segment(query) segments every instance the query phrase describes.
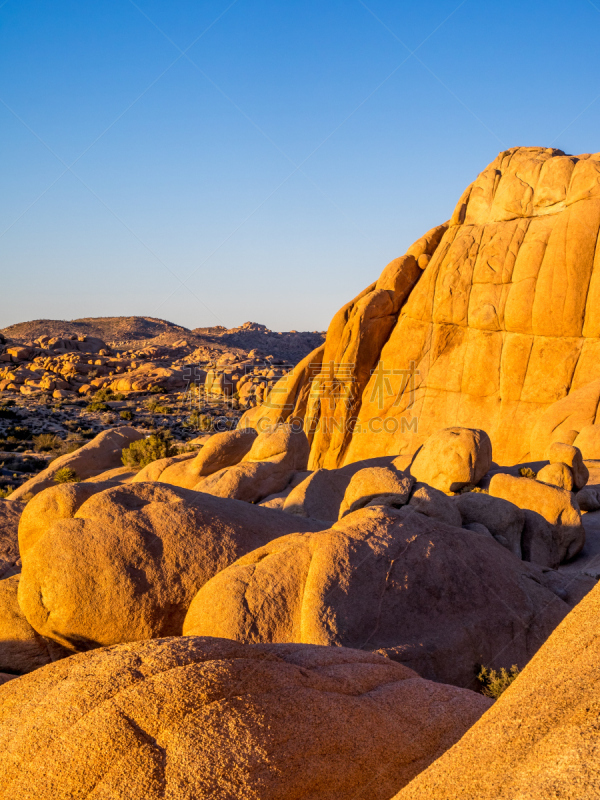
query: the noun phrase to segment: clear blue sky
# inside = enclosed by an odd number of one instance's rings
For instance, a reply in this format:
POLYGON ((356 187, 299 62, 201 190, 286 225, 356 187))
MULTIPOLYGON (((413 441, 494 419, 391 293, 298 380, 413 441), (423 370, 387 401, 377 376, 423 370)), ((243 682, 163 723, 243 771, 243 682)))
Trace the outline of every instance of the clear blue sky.
POLYGON ((342 0, 105 0, 100 2, 8 0, 0 7, 0 151, 2 155, 0 205, 0 327, 27 319, 141 314, 165 318, 190 327, 258 321, 276 330, 325 329, 333 313, 430 227, 447 219, 463 189, 503 148, 518 145, 555 146, 572 153, 600 151, 600 6, 586 0, 567 2, 409 2, 342 0))

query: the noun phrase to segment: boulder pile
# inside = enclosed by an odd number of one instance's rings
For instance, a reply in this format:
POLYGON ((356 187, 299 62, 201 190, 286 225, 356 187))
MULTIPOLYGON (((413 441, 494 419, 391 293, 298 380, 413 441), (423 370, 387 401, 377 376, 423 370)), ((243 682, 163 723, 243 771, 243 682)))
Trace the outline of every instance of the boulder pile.
MULTIPOLYGON (((598 796, 597 622, 600 600, 600 364, 600 258, 596 258, 600 216, 600 154, 573 157, 552 149, 515 148, 503 153, 468 187, 449 222, 430 230, 333 318, 326 339, 288 371, 277 355, 261 366, 259 349, 217 354, 188 373, 199 353, 187 339, 112 350, 93 340, 48 338, 4 347, 5 387, 25 395, 55 381, 53 392, 139 391, 197 380, 207 397, 231 398, 248 407, 241 420, 176 452, 126 412, 122 423, 53 461, 0 504, 0 798, 230 798, 242 800, 340 800, 347 798, 578 798, 598 796)), ((250 322, 239 329, 203 331, 211 337, 273 338, 250 322)), ((17 435, 16 412, 6 405, 0 413, 17 435)))

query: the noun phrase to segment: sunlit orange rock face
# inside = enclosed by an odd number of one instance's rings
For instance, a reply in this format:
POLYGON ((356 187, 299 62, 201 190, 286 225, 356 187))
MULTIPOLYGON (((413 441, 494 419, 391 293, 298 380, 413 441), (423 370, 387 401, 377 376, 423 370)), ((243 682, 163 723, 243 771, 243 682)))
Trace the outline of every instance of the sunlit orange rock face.
POLYGON ((513 148, 501 153, 463 193, 448 223, 433 229, 385 268, 378 281, 334 315, 323 351, 315 354, 316 370, 303 370, 304 393, 299 391, 297 375, 282 382, 271 396, 270 408, 253 409, 249 423, 255 425, 263 415, 270 420, 301 416, 312 441, 310 468, 335 467, 368 457, 414 452, 432 432, 444 427, 461 426, 484 429, 491 437, 495 461, 510 464, 543 457, 552 441, 572 442, 580 429, 596 422, 600 390, 600 257, 597 243, 600 226, 600 153, 570 156, 552 148, 513 148), (308 400, 297 404, 299 394, 308 400))

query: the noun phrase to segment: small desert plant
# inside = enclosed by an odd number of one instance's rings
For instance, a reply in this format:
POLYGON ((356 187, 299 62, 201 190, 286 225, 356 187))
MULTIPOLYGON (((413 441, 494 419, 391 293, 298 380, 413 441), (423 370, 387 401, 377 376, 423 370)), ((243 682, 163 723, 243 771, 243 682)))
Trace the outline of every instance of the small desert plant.
POLYGON ((164 391, 163 387, 157 386, 152 386, 148 391, 153 394, 162 394, 165 392, 164 391))
POLYGON ((7 404, 0 406, 0 419, 13 420, 18 420, 18 415, 8 407, 8 402, 7 404))
POLYGON ((473 484, 467 484, 466 486, 459 490, 458 494, 469 493, 487 493, 486 490, 473 484))
POLYGON ((125 399, 125 395, 121 393, 116 393, 109 387, 104 387, 97 392, 94 396, 94 401, 102 402, 109 401, 121 401, 125 399))
POLYGON ((172 408, 161 404, 158 400, 154 399, 150 399, 146 404, 147 409, 152 413, 161 414, 168 414, 172 413, 172 408))
POLYGON ((521 467, 519 470, 519 475, 522 477, 531 478, 535 479, 537 476, 537 472, 536 472, 532 469, 528 467, 521 467))
POLYGON ((88 404, 86 410, 92 412, 106 412, 111 410, 104 402, 95 400, 88 404))
POLYGON ((56 434, 43 433, 33 437, 34 449, 37 452, 57 452, 62 449, 62 440, 56 434))
POLYGON ((129 421, 133 420, 133 413, 129 410, 124 410, 120 412, 120 418, 124 420, 129 421))
POLYGON ((18 440, 24 440, 29 439, 31 435, 31 431, 27 427, 21 426, 13 426, 7 430, 7 434, 13 437, 18 440))
POLYGON ((79 477, 75 471, 68 467, 63 467, 56 472, 54 476, 54 481, 59 484, 66 483, 75 483, 80 481, 79 477))
POLYGON ((516 664, 511 666, 509 670, 503 667, 498 671, 486 667, 482 665, 478 673, 477 678, 481 686, 481 693, 493 699, 497 699, 519 675, 520 671, 516 664))
POLYGON ((8 485, 0 490, 0 499, 5 499, 9 497, 14 491, 14 487, 12 485, 8 485))
POLYGON ((177 452, 171 440, 171 435, 169 431, 159 431, 142 440, 138 440, 134 442, 128 447, 123 449, 122 454, 122 461, 125 466, 136 468, 142 468, 152 462, 159 459, 173 456, 177 452))
POLYGON ((185 427, 193 428, 199 431, 208 432, 212 430, 213 426, 213 421, 211 416, 202 414, 197 410, 193 410, 187 420, 183 423, 185 427))

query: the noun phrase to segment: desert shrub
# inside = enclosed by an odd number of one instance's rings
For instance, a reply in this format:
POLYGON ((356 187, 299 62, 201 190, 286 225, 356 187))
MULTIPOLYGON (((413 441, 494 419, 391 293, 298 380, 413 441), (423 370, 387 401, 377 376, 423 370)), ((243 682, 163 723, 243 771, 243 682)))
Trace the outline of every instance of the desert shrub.
POLYGON ((48 433, 43 433, 33 437, 34 449, 37 452, 59 452, 62 448, 63 444, 61 439, 57 435, 48 433))
POLYGON ((147 438, 133 442, 129 447, 123 449, 122 454, 122 463, 126 466, 140 469, 154 461, 159 459, 173 456, 177 452, 171 440, 171 433, 168 431, 160 431, 152 434, 147 438))
POLYGON ((486 667, 482 665, 478 673, 477 678, 481 686, 481 693, 493 699, 497 699, 519 675, 520 671, 516 664, 511 666, 509 670, 503 667, 498 671, 486 667))
POLYGON ((487 491, 473 484, 467 484, 466 486, 459 490, 459 494, 472 492, 477 493, 487 493, 487 491))
POLYGON ((9 497, 14 491, 14 486, 10 485, 0 489, 0 499, 5 499, 9 497))
POLYGON ((537 471, 536 473, 533 469, 526 467, 521 467, 519 470, 519 475, 523 477, 536 479, 537 475, 537 471))
POLYGON ((211 416, 202 414, 197 410, 193 410, 187 420, 182 423, 186 427, 192 428, 199 431, 210 432, 213 428, 213 421, 211 416))
POLYGON ((10 437, 14 437, 15 439, 20 441, 28 439, 31 437, 31 432, 29 428, 22 426, 13 426, 8 429, 7 433, 10 437))
POLYGON ((16 420, 19 418, 17 414, 8 407, 8 402, 0 407, 0 419, 11 420, 11 421, 16 420))
POLYGON ((120 412, 120 418, 124 420, 129 421, 133 420, 133 413, 129 410, 124 410, 120 412))
POLYGON ((80 479, 75 471, 68 467, 63 467, 56 472, 54 476, 54 481, 59 484, 66 483, 77 483, 80 479))
POLYGON ((162 414, 169 414, 173 411, 170 407, 163 405, 156 399, 152 399, 146 402, 146 407, 151 413, 162 414))
POLYGON ((92 412, 105 412, 110 411, 110 408, 103 402, 95 399, 87 405, 86 410, 92 412))
POLYGON ((104 387, 96 392, 94 396, 94 401, 102 402, 109 401, 121 401, 125 399, 125 395, 122 393, 116 393, 109 387, 104 387))
POLYGON ((152 386, 148 391, 153 394, 162 394, 165 392, 164 391, 163 387, 157 386, 152 386))

